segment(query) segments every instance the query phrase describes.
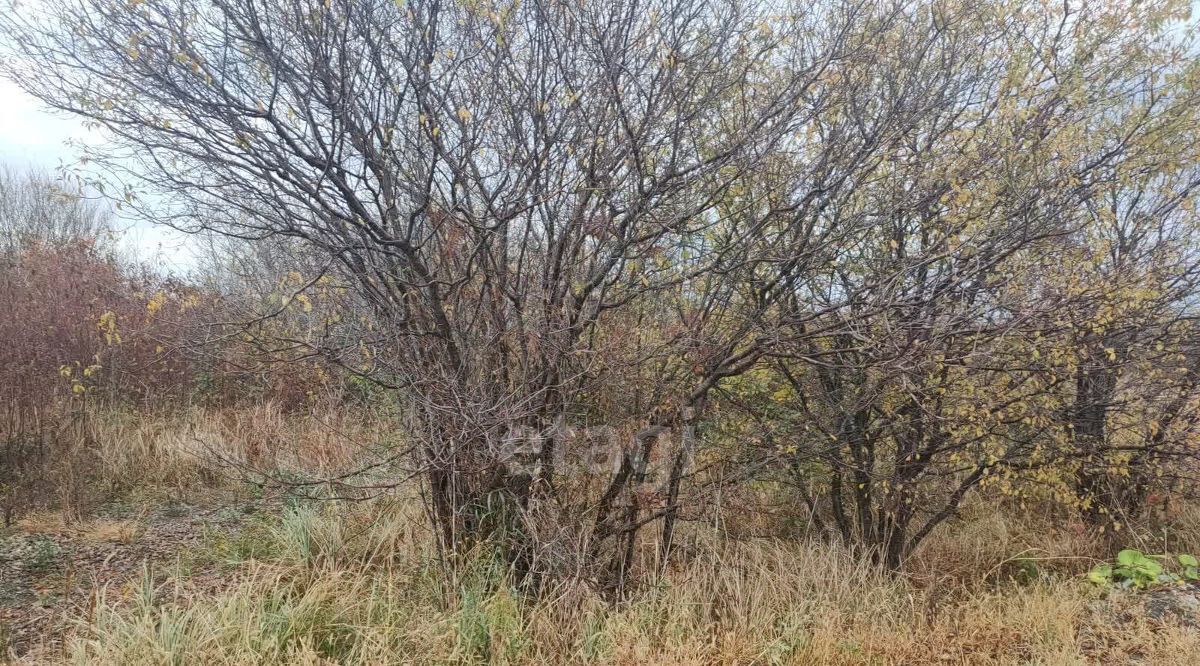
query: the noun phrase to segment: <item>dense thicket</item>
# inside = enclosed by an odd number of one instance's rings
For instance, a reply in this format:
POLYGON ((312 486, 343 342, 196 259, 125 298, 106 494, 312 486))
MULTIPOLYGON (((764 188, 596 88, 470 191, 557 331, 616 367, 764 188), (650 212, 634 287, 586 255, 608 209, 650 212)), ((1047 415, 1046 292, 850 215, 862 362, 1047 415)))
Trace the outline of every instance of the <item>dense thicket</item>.
POLYGON ((261 301, 237 335, 274 359, 318 359, 401 398, 411 462, 429 497, 430 518, 448 552, 497 537, 525 573, 590 570, 603 583, 621 586, 647 526, 665 558, 679 518, 703 519, 713 496, 795 503, 806 525, 862 547, 893 568, 981 486, 1022 499, 1054 499, 1110 530, 1194 472, 1197 383, 1193 296, 1196 279, 1197 73, 1186 3, 878 2, 772 3, 678 0, 551 3, 352 0, 83 0, 62 11, 15 12, 0 19, 7 41, 6 72, 45 103, 96 122, 113 140, 90 157, 117 177, 122 205, 158 222, 282 248, 292 264, 273 268, 281 292, 261 301))

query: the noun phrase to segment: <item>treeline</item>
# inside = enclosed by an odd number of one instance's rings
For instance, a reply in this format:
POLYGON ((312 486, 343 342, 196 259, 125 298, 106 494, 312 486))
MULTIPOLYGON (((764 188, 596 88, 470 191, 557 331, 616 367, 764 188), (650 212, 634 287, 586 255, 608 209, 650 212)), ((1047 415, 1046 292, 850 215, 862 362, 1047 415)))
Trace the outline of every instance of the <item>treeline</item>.
POLYGON ((107 127, 114 141, 90 157, 124 174, 123 202, 149 219, 286 250, 293 261, 280 294, 253 307, 257 323, 287 315, 302 327, 251 333, 257 351, 280 361, 317 359, 404 404, 405 458, 421 482, 446 556, 487 542, 530 578, 581 574, 611 589, 622 587, 642 553, 668 562, 679 521, 715 519, 715 498, 745 508, 790 505, 800 530, 845 541, 894 569, 972 494, 983 491, 1082 512, 1097 530, 1122 530, 1163 493, 1186 495, 1196 472, 1197 362, 1196 346, 1198 70, 1188 3, 860 2, 775 3, 669 0, 568 3, 215 0, 202 6, 165 0, 123 4, 85 0, 80 11, 0 16, 18 83, 50 105, 107 127), (600 424, 621 454, 612 469, 565 470, 556 463, 600 424), (505 446, 533 431, 536 447, 505 446))
POLYGON ((252 274, 236 270, 236 247, 207 253, 209 257, 184 276, 167 275, 120 249, 111 204, 44 173, 10 170, 0 173, 0 309, 7 314, 0 322, 0 403, 6 410, 50 412, 89 400, 137 408, 226 404, 270 400, 289 410, 304 409, 317 402, 343 399, 345 391, 318 362, 279 368, 256 345, 266 329, 273 340, 298 326, 282 315, 257 324, 245 316, 246 310, 280 298, 288 282, 260 260, 252 274))

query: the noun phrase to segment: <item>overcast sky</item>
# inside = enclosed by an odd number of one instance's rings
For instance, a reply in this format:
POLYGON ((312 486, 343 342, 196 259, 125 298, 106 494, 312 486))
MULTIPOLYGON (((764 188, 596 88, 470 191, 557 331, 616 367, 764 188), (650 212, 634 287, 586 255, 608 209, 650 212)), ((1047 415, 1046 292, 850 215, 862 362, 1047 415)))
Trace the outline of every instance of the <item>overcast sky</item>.
MULTIPOLYGON (((65 144, 69 141, 100 141, 99 137, 92 134, 76 119, 48 112, 41 104, 10 81, 0 78, 0 163, 12 166, 38 168, 54 173, 61 164, 72 164, 78 157, 78 150, 65 144)), ((135 225, 127 222, 120 225, 123 245, 138 257, 170 271, 184 272, 196 263, 191 251, 192 244, 187 236, 169 228, 141 224, 135 225)), ((1193 14, 1200 8, 1200 0, 1193 0, 1193 14)))
MULTIPOLYGON (((0 162, 10 167, 40 169, 56 176, 61 165, 75 163, 79 156, 78 148, 66 144, 71 141, 100 141, 100 137, 86 128, 75 118, 50 112, 37 100, 27 94, 10 81, 0 78, 0 162)), ((169 228, 124 222, 117 218, 122 246, 139 258, 172 272, 185 272, 193 263, 187 237, 169 228)))

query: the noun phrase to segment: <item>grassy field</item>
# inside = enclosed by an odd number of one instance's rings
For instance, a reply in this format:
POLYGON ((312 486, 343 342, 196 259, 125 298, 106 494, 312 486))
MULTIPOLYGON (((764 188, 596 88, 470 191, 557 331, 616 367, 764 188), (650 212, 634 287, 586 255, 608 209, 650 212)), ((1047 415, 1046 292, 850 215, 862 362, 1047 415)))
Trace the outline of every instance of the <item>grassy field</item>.
MULTIPOLYGON (((78 507, 28 507, 0 538, 5 649, 12 659, 29 663, 122 664, 656 663, 987 664, 1196 664, 1200 643, 1192 593, 1168 588, 1149 593, 1105 592, 1080 576, 1110 549, 1080 526, 1004 509, 1001 504, 978 501, 930 540, 900 575, 883 574, 830 542, 730 538, 710 525, 689 525, 678 553, 662 576, 646 575, 625 601, 604 600, 583 580, 564 580, 534 599, 515 586, 509 572, 485 548, 473 553, 451 576, 441 569, 414 488, 401 487, 362 501, 315 501, 246 482, 231 465, 255 459, 301 479, 305 473, 327 473, 371 453, 353 442, 378 441, 383 425, 364 413, 291 418, 265 407, 156 416, 110 413, 90 418, 85 428, 96 449, 75 461, 78 507)), ((1145 548, 1193 549, 1200 541, 1198 516, 1182 507, 1166 532, 1125 536, 1145 548)))

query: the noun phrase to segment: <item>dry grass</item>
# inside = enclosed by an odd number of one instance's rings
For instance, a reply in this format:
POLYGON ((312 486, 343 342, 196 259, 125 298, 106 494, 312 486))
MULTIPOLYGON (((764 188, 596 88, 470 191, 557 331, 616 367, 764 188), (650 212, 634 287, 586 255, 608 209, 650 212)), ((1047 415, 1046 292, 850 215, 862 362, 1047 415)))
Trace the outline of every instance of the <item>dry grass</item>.
POLYGON ((906 569, 909 576, 926 588, 952 588, 962 592, 1014 578, 1051 574, 1072 574, 1084 571, 1110 555, 1105 544, 1101 543, 1077 517, 1057 514, 1055 508, 1041 506, 1020 511, 999 507, 987 500, 977 498, 964 507, 959 517, 932 534, 908 563, 906 569))
MULTIPOLYGON (((292 509, 275 522, 237 538, 256 539, 257 555, 240 563, 241 579, 216 595, 194 593, 183 575, 99 592, 91 623, 82 623, 67 648, 68 661, 80 664, 163 664, 606 663, 975 664, 1194 663, 1200 652, 1200 633, 1145 619, 1132 596, 1106 599, 1076 577, 1054 577, 1022 586, 1011 582, 947 596, 905 579, 883 575, 840 549, 821 543, 731 542, 710 534, 695 534, 694 557, 674 570, 662 585, 645 587, 624 604, 608 605, 580 583, 565 584, 539 599, 524 598, 497 564, 482 554, 449 589, 431 563, 433 555, 409 503, 392 501, 337 507, 292 509)), ((238 550, 226 542, 214 546, 224 557, 238 550)))
MULTIPOLYGON (((639 588, 626 603, 608 604, 585 581, 568 581, 534 599, 521 594, 497 560, 482 552, 452 580, 439 571, 419 506, 409 498, 390 497, 359 503, 297 503, 248 527, 211 538, 202 556, 225 563, 229 581, 218 589, 194 583, 186 566, 100 589, 82 609, 59 659, 76 664, 380 664, 402 663, 801 664, 1200 664, 1200 631, 1148 619, 1135 595, 1106 597, 1077 576, 1107 551, 1074 523, 1034 512, 1013 514, 979 501, 927 543, 902 577, 885 575, 837 546, 815 541, 732 540, 706 528, 693 528, 680 537, 687 555, 660 583, 639 588)), ((343 468, 362 455, 361 444, 376 442, 384 428, 368 414, 298 418, 265 406, 249 410, 214 412, 201 410, 150 418, 112 412, 91 423, 104 475, 118 472, 129 487, 188 488, 223 483, 213 454, 242 463, 321 472, 343 468)), ((1138 540, 1176 546, 1198 542, 1200 515, 1180 508, 1161 534, 1130 535, 1138 540)), ((136 527, 128 521, 90 520, 73 526, 101 540, 126 540, 136 527)), ((49 526, 49 514, 37 514, 35 523, 49 526)))
POLYGON ((140 413, 121 409, 65 404, 48 407, 36 431, 20 432, 0 427, 0 441, 30 439, 38 443, 19 459, 0 459, 0 472, 17 469, 10 482, 0 473, 0 508, 8 522, 53 507, 69 522, 82 522, 99 501, 116 493, 176 493, 189 489, 217 487, 252 477, 264 482, 264 474, 280 478, 335 476, 395 445, 384 417, 372 410, 321 409, 306 413, 286 413, 270 402, 244 408, 230 409, 191 408, 160 413, 140 413))
POLYGON ((210 484, 221 475, 242 467, 285 473, 327 474, 339 472, 389 443, 388 428, 377 413, 367 410, 327 409, 312 413, 288 414, 271 402, 240 409, 216 409, 196 408, 151 416, 123 411, 97 411, 88 422, 103 476, 138 485, 188 486, 210 484))
POLYGON ((119 519, 98 518, 67 522, 61 512, 41 511, 29 515, 18 521, 15 526, 17 530, 30 534, 55 535, 69 535, 82 541, 97 543, 107 542, 129 544, 136 540, 145 525, 139 519, 119 519))

